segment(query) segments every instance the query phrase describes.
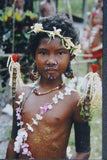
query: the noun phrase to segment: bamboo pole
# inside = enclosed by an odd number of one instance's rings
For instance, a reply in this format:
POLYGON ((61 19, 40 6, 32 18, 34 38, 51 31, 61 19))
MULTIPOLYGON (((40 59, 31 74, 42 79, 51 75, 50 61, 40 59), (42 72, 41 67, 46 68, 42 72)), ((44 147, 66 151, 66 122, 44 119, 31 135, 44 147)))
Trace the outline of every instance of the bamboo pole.
POLYGON ((66 11, 66 0, 63 0, 63 13, 67 12, 66 11))
POLYGON ((13 5, 13 37, 12 35, 13 39, 12 48, 12 53, 14 53, 14 47, 15 35, 15 14, 14 16, 15 12, 15 6, 16 0, 14 0, 13 5))
POLYGON ((70 2, 71 1, 67 0, 67 4, 69 15, 70 18, 73 22, 72 15, 72 14, 70 2))

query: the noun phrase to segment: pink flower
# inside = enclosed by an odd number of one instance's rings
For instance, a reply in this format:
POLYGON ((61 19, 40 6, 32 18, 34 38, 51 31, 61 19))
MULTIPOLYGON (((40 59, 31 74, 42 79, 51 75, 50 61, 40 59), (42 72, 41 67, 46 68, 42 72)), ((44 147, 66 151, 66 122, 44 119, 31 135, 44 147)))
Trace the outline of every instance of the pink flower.
POLYGON ((23 143, 21 147, 23 149, 24 148, 28 148, 30 146, 26 143, 23 143))
POLYGON ((18 113, 17 114, 16 112, 17 120, 21 120, 22 118, 22 116, 18 113))
POLYGON ((16 108, 16 113, 21 113, 21 108, 19 107, 16 108))
POLYGON ((42 115, 47 112, 48 108, 48 106, 51 104, 47 103, 42 107, 40 107, 40 112, 42 115))

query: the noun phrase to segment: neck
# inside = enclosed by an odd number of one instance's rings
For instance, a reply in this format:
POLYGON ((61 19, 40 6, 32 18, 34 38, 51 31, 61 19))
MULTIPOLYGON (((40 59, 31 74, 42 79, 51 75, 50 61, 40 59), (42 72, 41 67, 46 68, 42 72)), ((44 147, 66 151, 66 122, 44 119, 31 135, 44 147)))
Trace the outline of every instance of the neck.
POLYGON ((44 88, 50 88, 50 89, 55 87, 62 83, 63 82, 61 77, 57 79, 52 80, 46 79, 41 77, 40 81, 39 82, 39 86, 43 87, 44 88))

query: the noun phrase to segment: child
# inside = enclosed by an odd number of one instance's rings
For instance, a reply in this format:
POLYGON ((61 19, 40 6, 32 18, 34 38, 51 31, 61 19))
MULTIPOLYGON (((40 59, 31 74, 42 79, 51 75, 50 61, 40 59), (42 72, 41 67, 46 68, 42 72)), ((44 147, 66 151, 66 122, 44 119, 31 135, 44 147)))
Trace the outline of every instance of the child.
POLYGON ((69 86, 64 83, 62 79, 63 72, 67 78, 72 78, 73 76, 72 70, 70 66, 70 62, 73 57, 75 57, 75 53, 78 52, 79 42, 78 35, 73 26, 73 25, 66 16, 57 15, 54 17, 50 17, 42 19, 40 24, 35 24, 32 28, 32 33, 29 40, 30 46, 29 45, 30 51, 34 59, 36 65, 35 70, 36 73, 34 79, 38 78, 38 80, 31 86, 28 85, 17 91, 14 106, 13 124, 12 135, 8 146, 6 158, 17 158, 24 159, 22 158, 31 159, 66 159, 66 149, 67 147, 71 129, 74 122, 75 134, 75 139, 76 153, 72 157, 72 159, 78 159, 85 160, 89 158, 90 148, 90 128, 87 121, 85 123, 80 115, 81 106, 78 105, 79 99, 79 95, 75 89, 73 88, 71 83, 69 86))
MULTIPOLYGON (((101 78, 102 76, 101 63, 102 53, 103 55, 102 39, 102 20, 99 13, 97 12, 93 12, 95 13, 92 13, 91 17, 91 21, 90 21, 88 26, 84 29, 84 35, 82 41, 82 49, 84 49, 84 53, 87 54, 92 54, 91 60, 92 59, 96 58, 97 60, 96 64, 99 66, 99 74, 101 78)), ((85 57, 86 59, 88 58, 86 57, 85 57)))
POLYGON ((44 0, 40 2, 40 16, 43 17, 54 16, 56 13, 56 8, 55 4, 53 0, 44 0))

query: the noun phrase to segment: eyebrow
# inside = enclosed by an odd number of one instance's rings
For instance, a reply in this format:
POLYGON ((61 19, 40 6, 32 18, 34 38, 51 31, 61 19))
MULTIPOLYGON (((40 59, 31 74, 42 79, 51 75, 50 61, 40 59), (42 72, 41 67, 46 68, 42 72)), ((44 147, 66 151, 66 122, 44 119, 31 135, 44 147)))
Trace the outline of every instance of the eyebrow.
POLYGON ((43 48, 39 48, 38 51, 43 51, 41 50, 48 51, 48 49, 43 48))
POLYGON ((64 50, 66 51, 68 49, 64 48, 60 48, 58 49, 57 50, 57 51, 64 50))
MULTIPOLYGON (((65 48, 58 48, 60 49, 56 49, 56 51, 64 50, 68 50, 65 48)), ((44 48, 40 48, 37 50, 43 50, 47 51, 49 49, 44 48)))

